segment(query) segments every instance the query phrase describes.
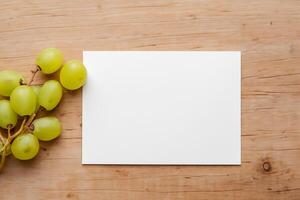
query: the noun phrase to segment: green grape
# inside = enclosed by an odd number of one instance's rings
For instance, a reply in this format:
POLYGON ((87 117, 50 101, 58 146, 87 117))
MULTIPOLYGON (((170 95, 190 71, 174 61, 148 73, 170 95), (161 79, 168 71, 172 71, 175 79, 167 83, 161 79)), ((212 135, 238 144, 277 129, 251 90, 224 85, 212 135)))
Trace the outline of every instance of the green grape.
POLYGON ((41 86, 31 86, 31 87, 35 93, 37 98, 36 108, 35 112, 38 111, 38 110, 40 106, 38 100, 39 95, 41 88, 41 86))
POLYGON ((39 143, 38 139, 34 135, 27 133, 26 134, 22 134, 15 138, 11 146, 11 150, 13 155, 18 159, 23 160, 28 160, 33 158, 38 154, 39 150, 39 143))
POLYGON ((47 49, 43 49, 38 55, 36 59, 36 64, 40 67, 42 72, 46 74, 50 74, 55 72, 62 66, 63 62, 63 55, 61 51, 59 49, 55 48, 45 48, 47 49))
POLYGON ((55 80, 48 80, 50 81, 46 81, 42 87, 39 94, 39 104, 47 110, 49 111, 53 109, 57 106, 60 101, 62 97, 62 88, 59 82, 55 80))
POLYGON ((6 70, 0 72, 0 95, 3 96, 10 96, 11 92, 18 86, 19 86, 21 82, 25 83, 23 76, 14 71, 10 71, 6 70))
POLYGON ((17 115, 13 109, 12 108, 9 101, 7 100, 0 100, 0 127, 6 129, 9 127, 10 124, 11 128, 12 128, 16 125, 17 121, 17 115))
MULTIPOLYGON (((6 148, 5 155, 6 156, 10 155, 11 153, 11 147, 10 143, 9 143, 6 148)), ((2 150, 7 140, 6 137, 3 142, 1 140, 0 143, 0 155, 2 155, 2 150)))
POLYGON ((87 72, 85 66, 79 61, 75 60, 71 60, 64 64, 64 65, 60 72, 60 81, 63 86, 67 89, 71 90, 75 90, 81 87, 85 84, 87 76, 87 72))
POLYGON ((61 131, 61 125, 59 120, 55 117, 45 117, 37 119, 33 122, 33 126, 34 128, 33 133, 39 140, 44 141, 48 141, 52 140, 56 138, 60 135, 61 131))
POLYGON ((27 115, 31 115, 35 112, 37 100, 35 92, 33 90, 30 86, 22 85, 14 89, 10 97, 10 103, 13 109, 18 115, 23 116, 27 115))

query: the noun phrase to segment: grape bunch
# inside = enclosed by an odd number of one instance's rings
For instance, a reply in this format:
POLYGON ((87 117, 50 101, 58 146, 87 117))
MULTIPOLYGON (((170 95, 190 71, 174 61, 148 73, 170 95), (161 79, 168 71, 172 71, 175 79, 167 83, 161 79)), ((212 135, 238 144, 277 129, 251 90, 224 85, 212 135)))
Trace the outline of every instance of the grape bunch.
POLYGON ((56 48, 45 48, 37 55, 36 62, 36 69, 32 71, 32 76, 28 83, 22 75, 14 71, 8 70, 0 71, 0 154, 1 158, 0 165, 0 172, 3 168, 6 157, 11 154, 16 158, 20 160, 29 160, 33 158, 39 153, 40 141, 50 141, 60 136, 62 129, 60 120, 54 116, 47 116, 39 117, 40 111, 47 112, 56 108, 63 96, 63 90, 75 90, 80 88, 85 84, 87 77, 87 72, 85 66, 79 60, 71 60, 64 63, 64 57, 61 51, 56 48), (46 74, 59 73, 59 81, 55 80, 47 80, 41 85, 33 85, 35 75, 39 72, 46 74))

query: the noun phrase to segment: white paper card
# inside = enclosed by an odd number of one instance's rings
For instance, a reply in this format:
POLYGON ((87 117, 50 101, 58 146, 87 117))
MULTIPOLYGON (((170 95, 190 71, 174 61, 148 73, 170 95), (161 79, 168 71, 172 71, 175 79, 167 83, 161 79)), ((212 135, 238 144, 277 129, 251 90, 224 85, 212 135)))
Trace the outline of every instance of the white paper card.
POLYGON ((88 81, 83 91, 83 123, 82 164, 120 164, 199 165, 237 165, 241 164, 241 68, 241 56, 239 51, 225 51, 221 52, 211 51, 206 52, 162 51, 84 51, 83 56, 84 63, 88 71, 88 81))

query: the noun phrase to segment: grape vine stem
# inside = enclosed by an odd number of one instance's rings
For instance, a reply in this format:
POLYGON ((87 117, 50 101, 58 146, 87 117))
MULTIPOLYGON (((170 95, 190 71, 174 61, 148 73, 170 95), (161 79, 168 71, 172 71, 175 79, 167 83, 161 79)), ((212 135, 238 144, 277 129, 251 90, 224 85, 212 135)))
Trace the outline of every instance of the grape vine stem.
POLYGON ((4 142, 4 137, 2 132, 0 130, 0 140, 3 144, 4 142))
POLYGON ((5 151, 3 150, 2 152, 0 164, 0 172, 1 172, 4 166, 6 155, 5 156, 5 151))
POLYGON ((38 112, 35 112, 35 113, 31 115, 26 123, 26 127, 29 128, 32 122, 35 118, 38 112))
POLYGON ((11 126, 9 126, 8 129, 8 137, 11 137, 11 126))
POLYGON ((11 136, 8 140, 11 140, 9 142, 13 141, 12 140, 23 132, 27 119, 27 118, 26 116, 23 120, 21 125, 18 131, 11 136))
MULTIPOLYGON (((8 128, 8 136, 5 142, 5 143, 0 151, 1 153, 0 169, 0 173, 1 172, 4 166, 6 158, 6 149, 12 140, 23 132, 27 119, 27 118, 26 116, 23 120, 21 125, 17 132, 12 135, 11 136, 10 129, 12 128, 8 128)), ((3 140, 4 142, 4 139, 3 140)))
POLYGON ((32 76, 29 82, 28 81, 28 85, 31 85, 34 80, 35 76, 40 70, 41 69, 37 66, 36 65, 36 69, 31 71, 32 72, 32 76))
MULTIPOLYGON (((39 66, 36 66, 36 69, 31 71, 32 72, 32 76, 28 84, 29 86, 32 85, 32 84, 34 80, 35 76, 41 69, 39 66)), ((26 123, 26 128, 28 129, 32 122, 35 118, 40 109, 38 109, 35 113, 31 115, 26 123)))

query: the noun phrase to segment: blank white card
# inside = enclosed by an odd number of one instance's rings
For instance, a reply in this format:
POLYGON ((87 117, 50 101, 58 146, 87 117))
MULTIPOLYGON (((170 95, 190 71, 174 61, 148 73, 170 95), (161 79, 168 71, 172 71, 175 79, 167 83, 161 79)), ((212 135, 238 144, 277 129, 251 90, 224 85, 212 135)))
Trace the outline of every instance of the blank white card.
POLYGON ((211 51, 206 52, 164 51, 84 51, 83 56, 84 63, 88 71, 88 81, 83 91, 83 121, 82 164, 123 164, 194 165, 241 165, 241 56, 239 51, 225 51, 221 52, 211 51))

